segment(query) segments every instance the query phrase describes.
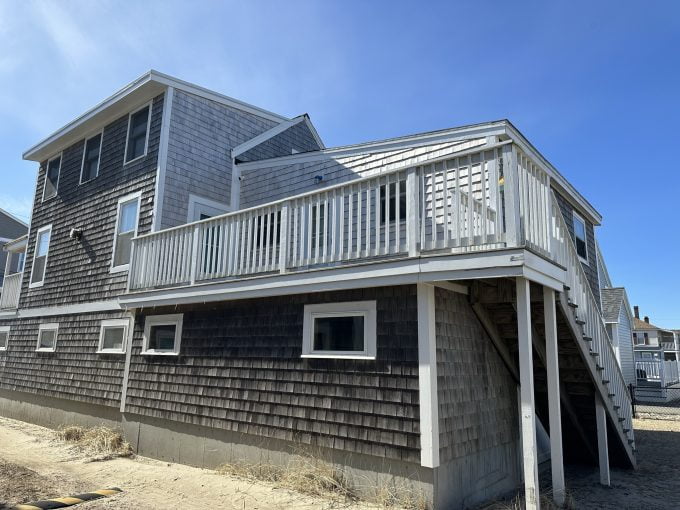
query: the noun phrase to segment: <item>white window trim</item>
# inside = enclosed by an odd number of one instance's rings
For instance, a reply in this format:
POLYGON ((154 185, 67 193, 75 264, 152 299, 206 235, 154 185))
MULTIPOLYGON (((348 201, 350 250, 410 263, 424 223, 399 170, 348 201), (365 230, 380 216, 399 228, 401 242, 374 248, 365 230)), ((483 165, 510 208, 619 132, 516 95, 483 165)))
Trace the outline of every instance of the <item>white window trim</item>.
POLYGON ((8 347, 9 341, 10 326, 0 326, 0 333, 7 333, 7 336, 6 341, 4 346, 0 346, 0 351, 6 351, 8 347))
POLYGON ((81 169, 80 174, 79 185, 85 184, 92 181, 98 177, 100 168, 102 148, 103 144, 103 136, 104 132, 102 128, 102 130, 85 139, 83 150, 83 154, 81 164, 81 169), (98 136, 100 136, 100 144, 99 151, 95 176, 90 179, 86 181, 83 181, 83 174, 86 151, 88 141, 98 136))
POLYGON ((153 101, 149 101, 149 102, 142 105, 135 110, 130 112, 128 116, 128 122, 126 134, 126 139, 124 157, 124 165, 134 162, 146 157, 148 150, 150 126, 151 119, 152 113, 152 105, 153 101), (149 108, 147 123, 145 145, 143 154, 131 160, 127 160, 127 153, 129 138, 129 134, 131 123, 131 117, 136 113, 147 107, 148 106, 149 108))
POLYGON ((376 322, 377 323, 376 301, 357 301, 355 302, 327 303, 310 305, 305 305, 304 310, 302 358, 310 358, 353 359, 375 359, 377 350, 376 322), (326 317, 364 316, 364 351, 314 351, 313 346, 314 319, 326 317))
POLYGON ((36 352, 55 352, 57 344, 59 324, 57 323, 47 323, 39 325, 36 347, 36 352), (52 348, 40 348, 40 338, 42 331, 47 331, 55 330, 54 344, 52 348))
MULTIPOLYGON (((578 257, 584 264, 589 265, 588 241, 587 240, 588 233, 587 232, 587 224, 584 218, 577 213, 576 211, 572 211, 572 225, 573 227, 576 220, 577 220, 583 223, 585 237, 584 241, 586 252, 586 258, 583 257, 577 252, 578 257)), ((576 248, 576 232, 574 227, 574 243, 576 248)))
POLYGON ((117 205, 116 218, 114 226, 114 233, 113 248, 111 258, 110 273, 116 273, 130 270, 129 269, 129 264, 123 264, 118 266, 114 266, 115 256, 118 238, 118 225, 120 217, 121 205, 129 201, 137 200, 137 219, 133 238, 137 236, 138 233, 139 223, 141 212, 141 191, 139 191, 122 197, 118 200, 117 205))
POLYGON ((38 229, 36 235, 32 261, 31 272, 29 280, 29 289, 42 287, 46 278, 47 272, 47 265, 49 257, 50 247, 52 243, 52 224, 45 226, 38 229), (40 238, 40 233, 47 231, 48 229, 50 233, 48 245, 47 252, 45 256, 45 265, 42 280, 38 282, 33 283, 33 273, 35 264, 35 260, 38 246, 38 242, 40 238))
POLYGON ((142 355, 178 356, 180 352, 183 322, 183 314, 167 314, 165 315, 146 316, 145 321, 142 355), (174 346, 173 350, 161 350, 149 349, 150 330, 152 326, 163 326, 166 325, 174 325, 176 328, 175 333, 174 346))
POLYGON ((219 216, 231 212, 229 205, 194 194, 190 194, 189 197, 187 217, 187 222, 190 223, 196 221, 198 221, 197 214, 201 212, 209 213, 213 216, 219 216))
POLYGON ((45 171, 45 179, 43 185, 43 190, 41 202, 49 201, 54 198, 58 195, 58 190, 61 172, 61 168, 63 165, 63 151, 47 160, 45 171), (59 169, 57 177, 57 181, 55 187, 55 195, 45 198, 46 185, 47 181, 50 162, 51 162, 59 158, 60 160, 59 169))
POLYGON ((131 323, 130 318, 125 318, 119 319, 102 320, 100 327, 100 334, 98 348, 96 352, 99 354, 124 354, 126 351, 128 343, 128 337, 131 331, 130 323, 131 323), (121 349, 107 349, 103 348, 105 328, 122 327, 124 328, 122 345, 121 349))

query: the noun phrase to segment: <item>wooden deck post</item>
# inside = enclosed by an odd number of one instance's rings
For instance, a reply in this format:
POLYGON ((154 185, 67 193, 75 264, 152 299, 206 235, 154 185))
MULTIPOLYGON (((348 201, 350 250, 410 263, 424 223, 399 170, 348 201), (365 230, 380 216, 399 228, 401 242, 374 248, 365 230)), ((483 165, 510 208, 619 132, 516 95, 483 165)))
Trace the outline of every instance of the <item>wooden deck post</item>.
POLYGON ((599 394, 595 393, 595 404, 599 458, 600 476, 600 483, 606 486, 610 486, 610 475, 608 451, 607 424, 606 409, 599 394))
POLYGON ((538 470, 535 416, 532 346, 530 296, 530 281, 522 277, 517 277, 516 281, 517 293, 517 312, 520 379, 520 408, 521 438, 525 492, 526 510, 540 510, 538 475, 538 470))
POLYGON ((419 380, 419 398, 421 442, 421 465, 430 468, 439 467, 439 435, 437 381, 436 346, 434 286, 423 283, 417 283, 417 290, 419 380))
POLYGON ((553 497, 557 505, 562 506, 565 501, 565 488, 562 441, 561 414, 560 402, 561 402, 560 390, 557 333, 555 298, 555 291, 549 287, 543 286, 543 299, 545 326, 547 385, 548 392, 551 462, 553 497))

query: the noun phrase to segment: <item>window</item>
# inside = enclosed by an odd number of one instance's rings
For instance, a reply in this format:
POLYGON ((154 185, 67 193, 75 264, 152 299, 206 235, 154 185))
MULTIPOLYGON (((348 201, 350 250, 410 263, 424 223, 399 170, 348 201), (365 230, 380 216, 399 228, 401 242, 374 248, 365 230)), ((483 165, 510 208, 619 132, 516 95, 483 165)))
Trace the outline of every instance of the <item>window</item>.
POLYGON ((7 350, 9 335, 10 327, 8 326, 0 326, 0 351, 2 351, 7 350))
POLYGON ((32 272, 29 287, 31 288, 41 286, 44 281, 47 263, 49 247, 51 236, 51 225, 38 229, 36 240, 36 245, 33 260, 32 272))
POLYGON ((138 217, 141 192, 121 198, 118 203, 118 207, 115 231, 111 272, 123 271, 128 269, 130 260, 132 240, 137 235, 138 217))
POLYGON ((644 344, 647 345, 649 344, 649 337, 648 333, 644 333, 644 344))
POLYGON ((225 214, 229 212, 229 207, 225 204, 192 194, 190 194, 189 197, 187 222, 197 221, 225 214))
POLYGON ((371 301, 357 302, 333 303, 310 305, 304 306, 303 343, 302 357, 319 358, 376 359, 376 301, 371 301))
POLYGON ((57 195, 60 171, 61 159, 62 155, 60 155, 48 161, 47 166, 42 200, 44 201, 57 195))
POLYGON ((23 272, 24 268, 25 260, 25 252, 19 252, 17 256, 17 267, 16 271, 19 272, 23 272))
POLYGON ((81 172, 80 182, 81 184, 89 181, 98 176, 103 133, 100 133, 86 140, 84 150, 81 172))
POLYGON ((51 323, 47 324, 43 324, 39 326, 37 347, 37 351, 53 352, 56 350, 56 346, 58 329, 58 323, 51 323))
MULTIPOLYGON (((391 183, 389 186, 389 222, 394 222, 396 218, 397 198, 397 183, 391 183)), ((406 221, 406 181, 399 181, 399 221, 406 221)), ((386 196, 387 190, 386 185, 380 185, 380 221, 381 225, 385 224, 387 212, 386 211, 386 196)))
POLYGON ((126 341, 129 329, 130 319, 114 319, 102 321, 101 326, 98 353, 125 353, 126 341))
POLYGON ((576 249, 577 253, 582 260, 587 263, 588 258, 587 249, 586 224, 584 220, 578 215, 574 211, 573 216, 573 224, 575 241, 576 249))
POLYGON ((164 355, 178 355, 180 351, 180 345, 183 321, 183 314, 171 314, 167 315, 147 316, 145 323, 143 350, 143 354, 164 355))
POLYGON ((128 126, 125 154, 125 163, 128 163, 146 155, 148 143, 148 135, 150 120, 150 113, 151 105, 149 104, 130 114, 128 126))

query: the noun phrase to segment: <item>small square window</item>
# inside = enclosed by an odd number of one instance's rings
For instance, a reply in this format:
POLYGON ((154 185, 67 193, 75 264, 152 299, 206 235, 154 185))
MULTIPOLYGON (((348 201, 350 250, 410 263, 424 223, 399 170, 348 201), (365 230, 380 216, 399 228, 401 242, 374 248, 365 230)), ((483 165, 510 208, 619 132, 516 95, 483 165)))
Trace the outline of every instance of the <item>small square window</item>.
POLYGON ((8 344, 10 327, 8 326, 4 326, 0 327, 0 351, 3 351, 7 349, 8 344))
POLYGON ((126 343, 130 323, 129 319, 115 319, 111 320, 102 321, 100 335, 98 353, 125 353, 126 343))
POLYGON ((148 143, 148 136, 150 116, 151 105, 149 104, 130 114, 128 125, 128 131, 126 143, 125 163, 128 163, 146 155, 148 143))
POLYGON ((311 305, 306 305, 304 309, 303 338, 303 348, 302 357, 321 358, 376 359, 376 302, 372 301, 358 302, 334 303, 311 305))
POLYGON ((144 335, 143 354, 164 355, 178 355, 180 351, 181 336, 183 323, 183 314, 170 314, 166 315, 150 316, 146 317, 144 335))
POLYGON ((574 239, 577 253, 582 260, 587 263, 588 259, 586 225, 585 221, 578 215, 574 211, 573 216, 574 239))
POLYGON ((37 347, 36 348, 37 351, 53 352, 56 350, 56 346, 58 330, 58 323, 51 323, 49 324, 43 324, 39 326, 37 347))

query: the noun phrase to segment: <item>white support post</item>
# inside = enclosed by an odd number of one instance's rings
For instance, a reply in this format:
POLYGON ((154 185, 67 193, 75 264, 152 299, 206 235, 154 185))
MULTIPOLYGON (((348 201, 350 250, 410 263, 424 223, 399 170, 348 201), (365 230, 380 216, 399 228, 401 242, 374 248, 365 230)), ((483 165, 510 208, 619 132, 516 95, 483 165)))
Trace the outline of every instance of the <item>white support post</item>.
POLYGON ((199 240, 200 228, 197 224, 194 228, 192 238, 191 261, 191 268, 190 281, 191 285, 195 285, 198 268, 199 248, 199 240))
POLYGON ((503 156, 504 206, 506 233, 506 244, 509 246, 519 246, 523 245, 520 209, 519 182, 516 147, 513 143, 503 147, 503 156))
POLYGON ((280 229, 279 258, 279 270, 281 274, 286 273, 288 254, 289 241, 288 239, 289 227, 288 223, 289 213, 289 202, 287 202, 282 205, 281 214, 280 229))
POLYGON ((605 486, 610 486, 610 477, 607 432, 607 420, 605 407, 599 394, 595 393, 595 404, 599 458, 600 476, 600 483, 605 486))
POLYGON ((418 282, 417 288, 419 369, 419 398, 421 441, 421 465, 430 468, 439 467, 439 438, 437 380, 436 350, 435 305, 434 286, 418 282))
POLYGON ((530 281, 519 276, 516 280, 517 294, 517 310, 520 380, 522 454, 525 490, 525 502, 527 510, 540 510, 538 475, 538 464, 537 453, 534 394, 532 339, 530 296, 530 281))
POLYGON ((562 506, 565 501, 565 489, 561 422, 559 368, 558 355, 557 332, 555 298, 555 291, 549 287, 543 286, 543 299, 545 328, 547 381, 549 412, 549 420, 553 498, 558 506, 562 506))
POLYGON ((417 257, 419 253, 418 243, 420 238, 419 229, 419 220, 420 216, 419 205, 418 175, 415 167, 408 169, 406 185, 407 215, 407 241, 409 257, 417 257))

